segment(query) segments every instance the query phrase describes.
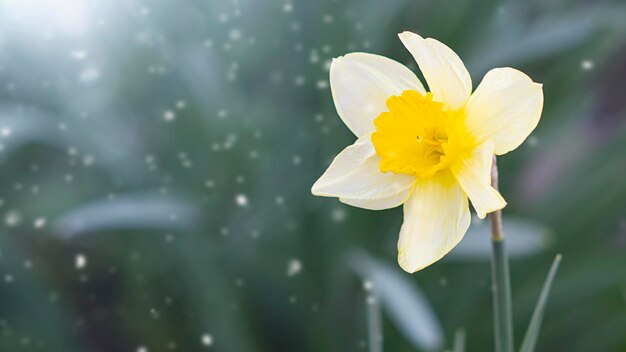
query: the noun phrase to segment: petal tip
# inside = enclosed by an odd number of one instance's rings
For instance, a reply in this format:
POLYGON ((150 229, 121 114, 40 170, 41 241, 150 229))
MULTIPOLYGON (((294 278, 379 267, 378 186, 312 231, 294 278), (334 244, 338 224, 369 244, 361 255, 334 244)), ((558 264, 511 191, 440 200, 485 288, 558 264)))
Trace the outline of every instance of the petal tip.
POLYGON ((312 185, 311 190, 311 194, 315 196, 324 196, 323 193, 324 192, 320 189, 321 187, 320 182, 321 178, 320 178, 312 185))
POLYGON ((347 63, 346 62, 353 53, 349 53, 347 54, 338 56, 331 59, 330 68, 331 69, 332 69, 334 65, 335 67, 338 65, 344 65, 347 63))
POLYGON ((399 251, 397 260, 400 267, 403 270, 408 274, 412 274, 418 271, 419 269, 412 265, 408 262, 402 252, 400 252, 399 251))
POLYGON ((531 86, 533 86, 535 88, 542 90, 543 88, 543 83, 537 82, 535 82, 532 78, 528 76, 523 73, 522 74, 526 76, 527 79, 531 82, 531 86))
POLYGON ((339 56, 331 59, 330 68, 329 70, 332 71, 334 67, 335 67, 339 64, 340 64, 344 57, 345 56, 339 56))
POLYGON ((424 269, 429 266, 435 263, 437 260, 424 264, 420 264, 412 263, 404 258, 403 256, 399 255, 398 258, 398 263, 402 270, 403 270, 409 274, 413 274, 424 269))
POLYGON ((399 32, 398 36, 403 43, 406 41, 411 39, 412 38, 419 39, 423 40, 425 38, 423 38, 418 34, 414 32, 408 31, 404 31, 400 33, 399 32))
POLYGON ((500 196, 501 203, 496 206, 495 207, 479 211, 480 210, 476 210, 476 215, 477 215, 479 219, 485 219, 488 214, 501 210, 506 207, 507 203, 504 199, 500 196))
POLYGON ((412 261, 402 249, 398 253, 398 263, 401 269, 410 274, 413 274, 426 268, 432 265, 442 259, 445 253, 437 256, 426 261, 420 260, 416 260, 414 257, 412 261))

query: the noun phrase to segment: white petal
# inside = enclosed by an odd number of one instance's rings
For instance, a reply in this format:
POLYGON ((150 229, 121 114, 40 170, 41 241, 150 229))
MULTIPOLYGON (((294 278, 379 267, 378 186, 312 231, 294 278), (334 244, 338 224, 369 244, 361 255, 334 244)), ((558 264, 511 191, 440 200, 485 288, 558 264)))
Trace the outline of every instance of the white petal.
POLYGON ((401 229, 398 245, 398 262, 403 269, 410 273, 420 270, 440 259, 461 241, 470 224, 470 213, 467 197, 452 175, 444 176, 435 176, 417 183, 411 196, 404 206, 404 222, 401 229))
POLYGON ((358 140, 352 145, 343 150, 333 161, 328 169, 312 187, 312 193, 318 196, 339 197, 341 201, 347 204, 366 209, 377 210, 392 208, 402 204, 409 196, 415 177, 407 175, 397 175, 390 172, 382 174, 379 167, 380 157, 376 154, 368 134, 358 140))
POLYGON ((343 121, 358 138, 375 130, 373 120, 382 112, 387 111, 386 102, 388 98, 394 95, 399 95, 405 90, 416 90, 424 94, 425 91, 420 81, 412 71, 403 65, 391 59, 378 55, 362 53, 352 53, 332 60, 330 71, 330 84, 334 102, 338 113, 343 121))
POLYGON ((466 124, 469 131, 480 141, 491 139, 495 142, 495 155, 504 154, 518 147, 536 127, 539 121, 543 105, 543 97, 542 84, 534 83, 526 74, 511 68, 496 68, 488 72, 470 99, 465 109, 466 113, 466 124))
POLYGON ((473 150, 471 156, 452 165, 452 171, 460 185, 471 201, 476 211, 479 218, 484 219, 486 214, 503 208, 507 204, 498 191, 491 186, 491 171, 493 159, 494 146, 493 141, 487 140, 473 150))
POLYGON ((444 44, 432 38, 425 39, 417 34, 410 32, 402 32, 399 36, 404 45, 410 52, 415 59, 427 82, 430 90, 433 94, 435 100, 443 103, 449 110, 456 110, 462 108, 465 104, 471 93, 472 87, 472 83, 470 75, 460 58, 454 51, 444 44))

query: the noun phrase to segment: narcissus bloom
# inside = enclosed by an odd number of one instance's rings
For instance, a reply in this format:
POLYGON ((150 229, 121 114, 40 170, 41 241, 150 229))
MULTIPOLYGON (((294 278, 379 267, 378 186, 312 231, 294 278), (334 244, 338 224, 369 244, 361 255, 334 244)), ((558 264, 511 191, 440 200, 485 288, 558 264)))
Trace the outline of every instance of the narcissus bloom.
POLYGON ((460 242, 470 225, 469 199, 480 218, 505 206, 505 200, 491 185, 491 171, 493 155, 502 155, 518 147, 538 124, 543 106, 542 84, 534 83, 526 74, 511 68, 497 68, 489 71, 472 95, 472 80, 462 61, 449 47, 432 38, 425 39, 414 33, 404 31, 398 37, 414 57, 430 88, 428 93, 413 72, 401 64, 385 57, 366 53, 351 53, 333 60, 330 69, 330 84, 335 105, 340 118, 359 139, 340 153, 312 188, 313 195, 337 197, 345 204, 372 210, 388 209, 404 204, 404 219, 398 244, 398 262, 406 272, 415 272, 439 260, 460 242))

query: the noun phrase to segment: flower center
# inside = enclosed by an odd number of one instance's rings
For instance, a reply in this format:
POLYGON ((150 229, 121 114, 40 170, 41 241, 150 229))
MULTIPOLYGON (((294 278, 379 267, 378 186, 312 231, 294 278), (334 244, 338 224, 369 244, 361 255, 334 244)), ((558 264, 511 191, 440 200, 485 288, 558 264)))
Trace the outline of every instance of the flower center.
POLYGON ((425 95, 413 90, 406 90, 399 96, 391 96, 386 103, 389 111, 381 113, 374 121, 376 129, 371 138, 377 154, 381 157, 380 164, 380 169, 382 173, 389 172, 413 175, 419 177, 429 177, 446 168, 470 149, 474 142, 473 138, 466 132, 463 120, 463 111, 446 111, 442 103, 434 101, 431 92, 425 95))

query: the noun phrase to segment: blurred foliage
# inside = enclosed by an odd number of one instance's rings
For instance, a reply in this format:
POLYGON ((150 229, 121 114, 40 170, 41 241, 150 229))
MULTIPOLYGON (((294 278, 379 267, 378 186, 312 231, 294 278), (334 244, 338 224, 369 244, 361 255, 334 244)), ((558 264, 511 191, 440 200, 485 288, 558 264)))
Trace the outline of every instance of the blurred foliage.
POLYGON ((557 251, 565 258, 554 282, 538 342, 538 351, 626 351, 626 107, 626 5, 621 1, 358 1, 253 1, 164 1, 0 0, 0 287, 0 350, 5 351, 272 351, 360 351, 368 348, 364 279, 351 270, 350 254, 358 247, 376 257, 385 278, 403 289, 387 290, 382 321, 385 351, 415 351, 434 346, 417 342, 426 331, 419 317, 399 319, 394 295, 416 294, 442 330, 441 348, 482 352, 493 348, 489 264, 474 233, 471 248, 410 277, 395 264, 395 245, 403 215, 396 209, 377 213, 348 207, 332 199, 313 198, 308 190, 336 153, 355 139, 336 115, 328 86, 329 59, 355 50, 383 54, 417 68, 395 34, 407 29, 441 40, 456 50, 467 64, 476 87, 485 71, 501 65, 519 68, 544 85, 545 107, 540 126, 520 149, 499 159, 502 192, 509 202, 504 214, 534 220, 524 228, 551 228, 550 240, 518 240, 520 254, 511 263, 518 344, 531 316, 551 259, 557 251))

